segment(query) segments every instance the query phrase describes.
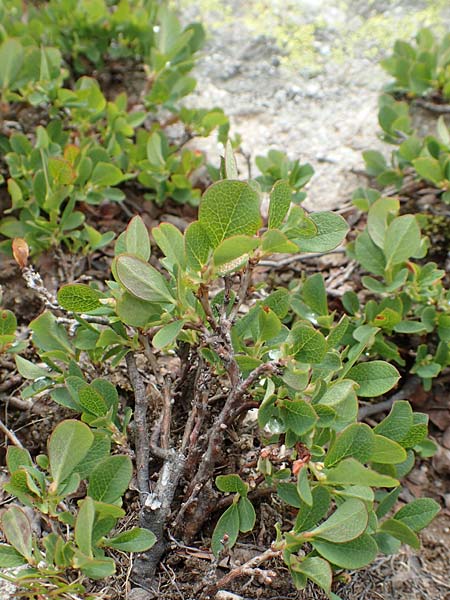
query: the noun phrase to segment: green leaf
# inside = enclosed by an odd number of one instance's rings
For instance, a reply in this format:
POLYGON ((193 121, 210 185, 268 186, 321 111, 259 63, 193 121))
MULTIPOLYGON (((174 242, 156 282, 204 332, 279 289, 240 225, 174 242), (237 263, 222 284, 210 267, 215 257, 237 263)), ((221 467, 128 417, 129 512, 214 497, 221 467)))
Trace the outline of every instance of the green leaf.
POLYGON ((239 476, 234 474, 227 475, 217 476, 215 480, 215 483, 218 489, 223 492, 234 493, 238 493, 242 496, 247 496, 248 490, 248 486, 239 476))
POLYGON ((350 498, 340 505, 330 517, 316 528, 303 536, 310 538, 319 538, 337 543, 344 543, 359 537, 366 529, 368 521, 368 512, 365 503, 358 499, 350 498))
POLYGON ((401 546, 401 542, 397 539, 388 534, 379 532, 373 535, 378 547, 379 551, 384 554, 387 555, 397 554, 399 551, 401 546))
POLYGON ((95 507, 93 499, 89 497, 87 497, 81 501, 79 505, 79 509, 75 525, 75 541, 81 552, 87 556, 92 557, 92 534, 95 517, 95 507))
POLYGON ((82 572, 85 575, 89 578, 94 580, 103 579, 112 575, 115 573, 115 561, 111 558, 92 558, 81 555, 76 555, 74 566, 79 568, 82 572))
POLYGON ((406 401, 398 401, 394 403, 390 412, 373 430, 375 434, 384 436, 397 442, 400 442, 409 432, 413 424, 413 413, 410 404, 406 401))
POLYGON ((339 430, 355 420, 358 412, 358 403, 355 391, 355 382, 351 380, 343 380, 329 386, 317 404, 332 407, 336 411, 337 416, 333 424, 333 429, 339 430))
POLYGON ((386 264, 384 253, 372 240, 365 229, 356 239, 354 248, 357 261, 361 264, 362 267, 371 273, 376 275, 383 276, 385 272, 386 264))
POLYGON ((292 343, 292 353, 299 362, 312 363, 320 363, 325 355, 327 346, 326 341, 323 335, 312 327, 305 324, 301 324, 290 331, 289 341, 292 343))
POLYGON ((388 519, 380 525, 379 531, 390 535, 415 549, 420 549, 420 541, 418 537, 413 530, 404 523, 400 521, 393 519, 388 519))
POLYGON ((430 523, 440 511, 440 507, 438 503, 432 499, 428 498, 418 498, 403 507, 394 515, 394 519, 402 522, 416 532, 420 531, 430 523))
POLYGON ((415 255, 420 250, 421 240, 421 235, 419 226, 416 217, 412 215, 403 215, 393 220, 387 229, 384 244, 384 252, 388 265, 396 265, 407 261, 410 257, 415 255))
POLYGON ((312 507, 301 501, 295 524, 294 530, 297 532, 302 532, 316 526, 319 521, 327 514, 330 504, 330 494, 327 488, 323 486, 317 486, 312 489, 312 494, 313 502, 312 507))
POLYGON ((115 266, 118 280, 127 290, 131 294, 137 298, 143 300, 150 302, 160 302, 173 303, 174 299, 167 285, 165 278, 153 267, 144 261, 132 255, 120 255, 115 260, 115 266))
POLYGON ((259 315, 259 324, 258 341, 265 342, 270 340, 276 337, 282 328, 282 324, 280 320, 276 314, 270 309, 263 309, 259 315))
POLYGON ((382 464, 396 464, 404 462, 407 458, 407 454, 404 448, 396 442, 384 436, 378 435, 374 435, 374 444, 371 452, 370 459, 372 462, 382 464))
POLYGON ((64 310, 80 313, 86 313, 101 307, 101 303, 99 302, 100 294, 98 291, 84 284, 68 284, 59 289, 57 296, 58 302, 64 310))
POLYGON ((294 483, 286 482, 279 482, 277 486, 277 493, 280 498, 290 506, 297 508, 300 508, 302 505, 302 501, 300 497, 298 492, 297 487, 294 483))
POLYGON ((127 227, 126 232, 126 253, 136 256, 147 262, 149 260, 151 253, 150 239, 146 225, 140 216, 137 215, 132 218, 127 227))
POLYGON ((69 477, 74 470, 87 454, 93 442, 94 437, 92 432, 88 426, 76 420, 66 420, 57 425, 50 437, 48 444, 48 451, 50 470, 53 480, 52 484, 55 493, 62 482, 69 477))
POLYGON ((9 87, 13 88, 17 77, 21 69, 25 59, 25 52, 21 43, 17 40, 13 38, 8 38, 0 46, 0 88, 6 91, 9 87))
POLYGON ((336 566, 347 569, 358 569, 371 563, 376 557, 378 549, 376 543, 371 536, 367 534, 363 535, 355 539, 345 543, 337 544, 331 541, 322 540, 316 539, 312 541, 313 547, 326 559, 336 566))
POLYGON ((154 336, 152 340, 152 344, 157 350, 161 349, 175 341, 178 335, 181 331, 184 324, 184 320, 178 320, 180 321, 175 321, 161 328, 154 336))
POLYGON ((75 470, 79 475, 81 480, 87 478, 98 463, 108 456, 109 456, 111 448, 111 437, 106 433, 99 431, 94 431, 94 440, 92 445, 81 463, 79 463, 75 470))
POLYGON ((347 377, 358 383, 360 387, 357 391, 357 395, 361 397, 374 397, 382 395, 393 388, 400 379, 400 375, 397 369, 392 365, 384 361, 376 360, 358 364, 351 368, 347 375, 347 377))
POLYGON ((419 157, 412 161, 413 165, 420 177, 437 185, 438 185, 446 179, 439 162, 437 159, 430 157, 419 157))
POLYGON ((203 266, 208 262, 212 249, 212 244, 206 228, 198 220, 189 225, 185 232, 184 238, 185 240, 185 249, 188 266, 197 271, 200 271, 203 266))
POLYGON ((236 504, 232 504, 220 517, 217 523, 212 536, 211 545, 212 550, 215 556, 218 556, 224 547, 222 540, 226 541, 226 546, 229 548, 233 547, 237 539, 239 532, 239 510, 236 504))
POLYGON ((361 500, 367 503, 373 503, 374 499, 374 492, 370 487, 357 485, 354 485, 343 488, 345 489, 338 491, 339 496, 343 498, 356 498, 361 500))
POLYGON ((132 473, 132 464, 130 458, 124 455, 117 455, 108 457, 99 463, 93 470, 89 479, 88 493, 94 500, 98 500, 107 503, 114 503, 121 497, 127 489, 131 479, 132 473))
POLYGON ((368 175, 373 176, 377 176, 388 168, 386 161, 382 154, 379 151, 369 150, 362 153, 364 160, 366 164, 366 168, 368 175))
POLYGON ((255 524, 256 518, 256 514, 253 505, 247 497, 241 497, 237 503, 239 515, 239 528, 242 533, 248 532, 252 530, 255 524))
POLYGON ((289 183, 285 180, 278 180, 274 185, 270 193, 270 198, 268 222, 268 227, 271 229, 276 229, 281 226, 290 208, 292 197, 291 189, 289 183))
POLYGON ((285 400, 282 405, 283 409, 283 415, 286 427, 295 433, 295 434, 300 436, 311 430, 317 420, 317 415, 311 406, 307 402, 302 400, 294 401, 285 400))
POLYGON ((383 492, 383 496, 376 509, 376 515, 379 519, 386 515, 396 503, 401 492, 403 488, 399 487, 394 489, 389 492, 383 492))
POLYGON ((102 416, 106 415, 108 411, 108 407, 105 401, 102 396, 93 386, 89 385, 83 385, 78 391, 79 403, 83 410, 93 415, 98 416, 102 416))
POLYGON ((364 463, 368 461, 372 454, 375 443, 374 439, 375 437, 371 429, 368 425, 360 423, 355 423, 350 425, 340 433, 330 447, 324 462, 325 467, 331 467, 346 457, 355 457, 359 462, 364 463))
POLYGON ((63 326, 57 323, 56 317, 50 311, 46 311, 30 323, 30 328, 33 332, 33 342, 39 349, 46 352, 58 350, 67 355, 68 360, 74 354, 72 345, 63 326))
POLYGON ((151 530, 135 527, 112 538, 104 538, 102 541, 102 546, 105 546, 123 551, 124 552, 144 552, 152 547, 156 542, 156 536, 151 530))
POLYGON ((426 333, 426 328, 423 322, 402 320, 394 326, 393 331, 400 333, 412 334, 419 333, 426 333))
POLYGON ((298 247, 295 243, 291 242, 285 234, 275 228, 265 231, 261 238, 262 242, 262 249, 265 254, 284 253, 298 253, 298 247))
POLYGON ((313 311, 316 315, 327 315, 328 313, 327 296, 324 281, 321 273, 316 273, 306 279, 302 287, 302 296, 304 301, 313 311))
POLYGON ((269 308, 282 320, 287 314, 289 309, 290 303, 290 294, 285 288, 277 289, 271 293, 262 301, 262 305, 269 308))
POLYGON ((184 268, 186 261, 184 245, 184 239, 182 234, 175 226, 170 223, 160 223, 160 226, 152 228, 152 234, 157 244, 169 261, 184 268))
POLYGON ((345 220, 340 215, 329 212, 318 212, 310 215, 311 219, 317 227, 317 232, 315 236, 310 238, 301 238, 298 242, 301 252, 327 252, 337 247, 344 239, 348 231, 348 226, 345 220))
POLYGON ((399 200, 396 198, 390 198, 382 197, 375 201, 372 205, 369 210, 367 222, 367 230, 371 239, 379 248, 383 249, 386 231, 388 224, 388 220, 389 216, 398 214, 399 208, 399 200))
POLYGON ((41 367, 26 359, 25 359, 19 355, 15 355, 14 359, 16 364, 17 370, 21 376, 27 379, 35 380, 43 378, 49 377, 49 371, 47 368, 41 367))
POLYGON ((24 565, 27 562, 21 554, 11 546, 7 544, 0 543, 0 568, 8 569, 24 565))
POLYGON ((15 333, 17 326, 17 320, 13 312, 9 310, 0 310, 0 336, 7 335, 12 335, 15 333))
POLYGON ((260 201, 258 193, 248 184, 244 182, 231 180, 222 180, 209 187, 202 197, 199 210, 199 222, 205 229, 215 249, 221 241, 234 235, 242 234, 251 236, 255 234, 261 225, 260 209, 259 205, 260 201))
POLYGON ((15 446, 8 446, 6 456, 6 463, 10 474, 11 474, 18 470, 21 466, 32 467, 32 462, 31 457, 29 453, 26 449, 15 446))
POLYGON ((31 562, 33 558, 33 553, 32 532, 30 520, 22 509, 17 506, 12 506, 4 511, 1 517, 1 521, 2 529, 6 539, 17 552, 31 562))
POLYGON ((383 475, 365 467, 353 458, 346 458, 340 462, 337 466, 328 470, 326 475, 328 483, 343 485, 359 485, 375 487, 395 487, 399 485, 397 480, 389 476, 383 475))
POLYGON ((308 470, 306 465, 299 470, 298 477, 297 487, 298 493, 302 501, 308 506, 312 507, 313 503, 313 499, 309 481, 308 474, 308 470))
POLYGON ((119 168, 114 165, 110 163, 102 162, 98 162, 95 166, 90 179, 91 184, 96 187, 109 187, 116 186, 124 180, 124 176, 119 168))
POLYGON ((255 238, 243 235, 235 235, 224 240, 218 245, 213 254, 213 260, 215 265, 218 266, 224 265, 242 257, 247 257, 249 253, 253 251, 259 244, 259 241, 255 238))
POLYGON ((137 298, 125 291, 116 303, 116 312, 122 322, 135 327, 143 327, 157 315, 159 321, 159 316, 161 312, 160 304, 148 302, 137 298))
POLYGON ((319 557, 310 557, 310 556, 299 562, 295 561, 291 566, 291 569, 304 575, 320 587, 328 594, 330 595, 332 579, 332 571, 329 563, 321 558, 319 557))

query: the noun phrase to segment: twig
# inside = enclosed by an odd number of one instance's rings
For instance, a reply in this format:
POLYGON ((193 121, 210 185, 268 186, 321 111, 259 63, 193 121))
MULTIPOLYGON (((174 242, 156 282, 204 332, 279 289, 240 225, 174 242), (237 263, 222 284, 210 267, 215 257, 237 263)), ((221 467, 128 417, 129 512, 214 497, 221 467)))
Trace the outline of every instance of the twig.
POLYGON ((450 114, 450 104, 439 104, 428 101, 422 98, 417 98, 412 102, 416 105, 426 109, 428 111, 440 114, 450 114))
POLYGON ((217 331, 219 327, 217 322, 212 311, 209 299, 209 289, 205 284, 200 284, 198 291, 198 298, 201 304, 206 316, 206 318, 213 331, 217 331))
POLYGON ((148 474, 150 455, 147 416, 148 402, 148 397, 144 383, 142 378, 138 371, 134 354, 130 352, 125 356, 129 378, 133 388, 135 400, 134 420, 135 424, 135 442, 136 460, 137 478, 141 504, 145 504, 149 491, 149 472, 148 474))
POLYGON ((133 576, 135 581, 144 586, 151 581, 162 556, 166 549, 165 530, 176 489, 184 470, 185 459, 183 454, 169 447, 171 406, 169 382, 165 380, 162 393, 154 387, 155 393, 159 395, 163 402, 163 411, 160 421, 155 427, 151 439, 149 439, 147 418, 148 396, 143 379, 137 368, 134 354, 130 352, 126 355, 126 359, 128 371, 135 395, 136 452, 137 476, 141 502, 140 519, 141 526, 153 532, 157 539, 156 544, 149 550, 138 557, 135 561, 133 568, 133 576), (164 461, 155 487, 150 493, 149 478, 149 470, 150 452, 164 461))
POLYGON ((250 261, 249 261, 244 270, 241 274, 240 286, 237 295, 235 303, 231 310, 229 320, 232 324, 237 317, 240 307, 244 303, 247 296, 248 290, 250 284, 254 266, 256 264, 250 261))
MULTIPOLYGON (((47 289, 44 284, 40 274, 31 266, 22 268, 22 276, 28 288, 34 290, 47 308, 54 310, 61 310, 67 313, 59 304, 56 296, 47 289)), ((77 318, 56 317, 59 323, 67 324, 72 326, 76 326, 80 324, 80 321, 84 320, 90 323, 104 325, 109 325, 109 320, 105 317, 89 315, 83 315, 77 315, 77 318)))
POLYGON ((396 401, 404 399, 407 400, 415 391, 420 383, 420 379, 416 376, 411 376, 405 383, 405 385, 388 399, 378 403, 364 406, 359 409, 358 418, 360 421, 370 416, 389 410, 396 401))
POLYGON ((54 294, 53 294, 45 287, 42 279, 39 273, 31 266, 26 267, 22 268, 22 276, 26 283, 27 287, 35 291, 40 298, 48 308, 55 309, 59 308, 58 302, 54 294))
POLYGON ((242 565, 236 566, 214 584, 208 587, 200 596, 199 600, 206 600, 213 597, 218 591, 229 586, 235 579, 246 576, 254 577, 255 576, 262 577, 265 584, 270 584, 276 575, 275 571, 266 571, 259 568, 260 565, 274 558, 277 558, 281 556, 281 550, 273 550, 270 548, 261 554, 254 557, 242 565))
MULTIPOLYGON (((183 529, 185 539, 190 540, 198 530, 209 510, 210 509, 197 500, 200 492, 211 479, 220 451, 222 434, 228 427, 234 416, 235 411, 242 397, 255 381, 265 373, 276 372, 281 366, 280 362, 275 361, 264 363, 252 371, 244 381, 240 381, 239 371, 236 364, 237 372, 233 369, 229 371, 231 387, 230 393, 220 413, 208 433, 207 446, 197 470, 188 487, 186 500, 179 511, 174 525, 176 529, 180 529, 182 524, 187 523, 183 529), (196 512, 185 519, 188 510, 196 512)), ((236 363, 233 356, 232 361, 236 363)))
POLYGON ((346 251, 345 248, 340 247, 331 251, 323 253, 313 253, 300 255, 298 254, 291 255, 286 258, 277 261, 263 260, 259 262, 259 266, 269 267, 274 268, 281 268, 290 265, 292 262, 301 261, 323 257, 334 254, 345 254, 346 251))
POLYGON ((5 425, 1 419, 0 420, 0 431, 16 446, 20 448, 24 448, 24 447, 13 431, 12 431, 5 425))
POLYGON ((33 406, 33 400, 24 400, 20 398, 13 396, 6 396, 0 395, 0 402, 9 405, 22 411, 26 411, 30 410, 33 406))
POLYGON ((18 385, 22 382, 22 377, 19 375, 12 375, 5 381, 1 383, 0 384, 0 393, 5 392, 18 385))

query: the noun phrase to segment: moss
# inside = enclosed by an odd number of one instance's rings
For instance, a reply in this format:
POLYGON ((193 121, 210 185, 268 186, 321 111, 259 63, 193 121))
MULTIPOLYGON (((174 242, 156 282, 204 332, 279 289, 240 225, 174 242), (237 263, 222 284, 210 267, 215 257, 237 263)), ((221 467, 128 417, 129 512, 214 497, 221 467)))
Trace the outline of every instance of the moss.
POLYGON ((195 6, 197 17, 209 25, 211 29, 219 28, 224 24, 240 21, 251 34, 272 36, 283 53, 282 61, 285 66, 296 69, 300 67, 320 67, 325 59, 341 63, 351 58, 364 56, 369 59, 376 59, 392 47, 393 40, 400 36, 405 39, 411 37, 423 26, 431 27, 440 35, 445 28, 443 14, 448 8, 448 0, 424 0, 422 7, 400 15, 392 11, 387 11, 381 14, 376 12, 377 0, 368 0, 364 6, 366 13, 368 7, 374 13, 367 18, 361 20, 360 25, 354 28, 354 16, 359 13, 354 1, 346 0, 334 0, 333 6, 350 18, 334 25, 336 30, 329 42, 330 52, 326 59, 317 52, 321 44, 316 35, 323 31, 326 37, 329 26, 320 11, 312 20, 307 10, 300 8, 297 0, 256 0, 241 4, 236 15, 228 0, 172 0, 172 4, 181 10, 195 6))

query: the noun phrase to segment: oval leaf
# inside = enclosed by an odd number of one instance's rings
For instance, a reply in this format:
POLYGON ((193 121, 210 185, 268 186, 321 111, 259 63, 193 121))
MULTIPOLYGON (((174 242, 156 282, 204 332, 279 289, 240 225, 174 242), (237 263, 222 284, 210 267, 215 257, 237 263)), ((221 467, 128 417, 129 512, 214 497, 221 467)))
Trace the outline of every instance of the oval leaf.
POLYGON ((360 387, 357 390, 357 395, 361 397, 374 397, 382 395, 393 388, 400 379, 400 375, 397 369, 392 365, 384 361, 377 360, 358 364, 350 369, 347 375, 348 378, 358 383, 360 387))
POLYGON ((126 288, 129 293, 138 298, 150 302, 164 302, 173 303, 174 299, 170 292, 165 279, 157 270, 146 262, 134 256, 125 254, 116 257, 115 268, 119 282, 126 288))
POLYGON ((48 442, 48 451, 50 470, 53 480, 54 493, 62 481, 68 478, 75 468, 84 458, 87 454, 93 442, 94 438, 93 433, 87 425, 75 420, 66 420, 56 426, 48 442))

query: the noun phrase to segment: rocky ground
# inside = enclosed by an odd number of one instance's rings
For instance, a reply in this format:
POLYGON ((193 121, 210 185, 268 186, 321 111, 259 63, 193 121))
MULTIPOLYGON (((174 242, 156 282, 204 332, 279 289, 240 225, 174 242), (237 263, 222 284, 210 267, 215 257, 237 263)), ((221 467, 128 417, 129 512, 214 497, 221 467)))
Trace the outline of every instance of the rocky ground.
MULTIPOLYGON (((196 73, 199 82, 196 103, 205 106, 218 105, 232 117, 233 131, 242 135, 242 148, 253 157, 274 148, 286 151, 291 158, 298 158, 313 165, 317 173, 308 187, 307 206, 313 209, 338 208, 361 182, 356 173, 363 167, 361 152, 369 148, 384 148, 378 139, 377 102, 380 91, 390 78, 377 63, 389 52, 396 37, 410 38, 424 25, 439 33, 450 27, 450 3, 444 0, 254 0, 247 2, 235 0, 179 0, 177 4, 187 20, 198 18, 207 25, 209 39, 196 73)), ((213 157, 217 157, 217 149, 212 146, 213 157)))

